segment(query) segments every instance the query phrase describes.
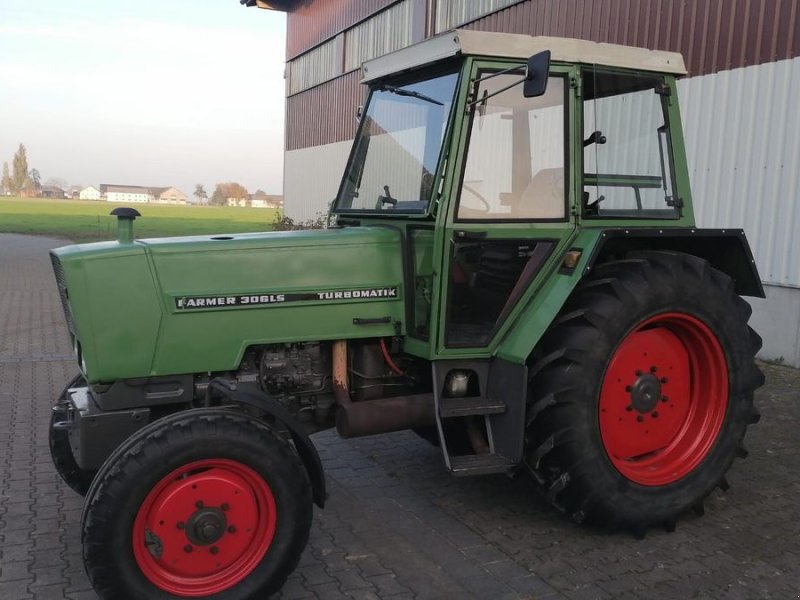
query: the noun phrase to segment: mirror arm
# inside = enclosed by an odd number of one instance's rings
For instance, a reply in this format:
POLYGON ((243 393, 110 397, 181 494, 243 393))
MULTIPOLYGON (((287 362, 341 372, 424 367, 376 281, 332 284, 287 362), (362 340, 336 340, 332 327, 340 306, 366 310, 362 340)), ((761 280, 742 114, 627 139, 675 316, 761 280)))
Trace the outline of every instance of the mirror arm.
POLYGON ((475 105, 483 102, 522 83, 527 80, 524 78, 520 80, 502 88, 496 91, 491 94, 485 95, 468 103, 467 104, 467 109, 471 109, 475 105))

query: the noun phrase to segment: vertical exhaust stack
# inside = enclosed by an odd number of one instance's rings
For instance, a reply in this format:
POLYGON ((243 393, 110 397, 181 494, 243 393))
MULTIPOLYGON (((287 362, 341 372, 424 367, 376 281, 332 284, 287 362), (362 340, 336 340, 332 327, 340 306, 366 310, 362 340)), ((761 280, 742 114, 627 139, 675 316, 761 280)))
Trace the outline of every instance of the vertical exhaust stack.
POLYGON ((136 209, 125 207, 117 207, 109 214, 118 218, 118 242, 127 244, 134 242, 133 227, 133 221, 141 215, 136 209))

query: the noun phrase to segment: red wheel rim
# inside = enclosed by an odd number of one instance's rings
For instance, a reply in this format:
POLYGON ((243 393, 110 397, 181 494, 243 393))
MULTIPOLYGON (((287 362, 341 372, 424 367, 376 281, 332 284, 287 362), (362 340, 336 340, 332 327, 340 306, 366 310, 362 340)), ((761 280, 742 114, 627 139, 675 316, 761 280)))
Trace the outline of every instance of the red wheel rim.
POLYGON ((657 486, 670 484, 690 474, 707 455, 722 428, 728 401, 728 370, 724 352, 716 336, 705 323, 685 313, 665 313, 646 320, 624 339, 615 352, 606 371, 600 393, 599 410, 600 433, 605 450, 616 469, 629 480, 645 486, 657 486))
POLYGON ((272 541, 276 526, 276 507, 274 497, 267 482, 251 468, 236 461, 224 459, 209 459, 192 462, 173 471, 156 484, 142 503, 133 525, 133 548, 135 560, 145 577, 155 586, 176 596, 191 597, 212 595, 231 588, 248 576, 264 557, 272 541))

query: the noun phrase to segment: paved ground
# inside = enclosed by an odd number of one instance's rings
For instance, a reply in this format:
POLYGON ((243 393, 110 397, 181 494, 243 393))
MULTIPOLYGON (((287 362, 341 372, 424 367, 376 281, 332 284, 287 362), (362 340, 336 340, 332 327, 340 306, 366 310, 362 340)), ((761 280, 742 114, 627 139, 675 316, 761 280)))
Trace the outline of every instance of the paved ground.
MULTIPOLYGON (((626 535, 604 535, 572 525, 536 500, 524 477, 513 480, 501 477, 455 480, 445 473, 437 450, 409 433, 343 441, 328 433, 315 436, 326 466, 331 497, 328 509, 316 512, 309 546, 280 598, 458 598, 588 599, 593 598, 740 599, 800 598, 800 372, 780 367, 765 367, 768 382, 756 399, 764 418, 748 435, 749 459, 737 462, 730 473, 731 491, 711 496, 704 517, 687 516, 674 534, 653 531, 641 542, 626 535)), ((74 370, 46 251, 56 240, 0 234, 0 600, 95 599, 83 571, 79 543, 80 498, 58 480, 50 461, 46 434, 50 405, 74 370)))

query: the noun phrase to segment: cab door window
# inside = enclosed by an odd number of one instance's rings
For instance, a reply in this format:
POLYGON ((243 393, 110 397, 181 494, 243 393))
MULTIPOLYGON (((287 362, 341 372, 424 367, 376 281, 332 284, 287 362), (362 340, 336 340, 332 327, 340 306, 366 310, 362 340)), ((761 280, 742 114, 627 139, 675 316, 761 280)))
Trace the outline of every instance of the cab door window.
POLYGON ((566 216, 565 166, 566 88, 564 77, 551 75, 545 95, 535 98, 524 98, 519 85, 493 96, 495 92, 520 80, 520 75, 511 73, 480 81, 469 137, 469 142, 456 219, 460 221, 473 220, 563 220, 566 216))

